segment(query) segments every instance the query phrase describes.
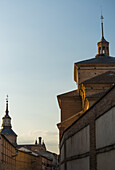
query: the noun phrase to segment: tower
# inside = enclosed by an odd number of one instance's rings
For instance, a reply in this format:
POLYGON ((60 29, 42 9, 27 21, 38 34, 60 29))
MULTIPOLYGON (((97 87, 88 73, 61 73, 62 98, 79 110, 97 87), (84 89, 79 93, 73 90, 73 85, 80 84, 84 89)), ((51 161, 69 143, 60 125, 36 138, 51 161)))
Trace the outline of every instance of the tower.
POLYGON ((17 143, 17 137, 16 133, 12 130, 11 121, 11 117, 9 116, 8 105, 8 97, 7 95, 6 102, 6 109, 4 117, 2 119, 2 127, 0 133, 1 131, 1 135, 2 133, 12 144, 16 145, 17 143))
POLYGON ((101 26, 102 32, 102 36, 101 40, 97 43, 98 49, 98 55, 96 57, 99 55, 102 55, 109 56, 109 42, 105 40, 104 35, 103 24, 103 20, 104 18, 101 14, 101 26))

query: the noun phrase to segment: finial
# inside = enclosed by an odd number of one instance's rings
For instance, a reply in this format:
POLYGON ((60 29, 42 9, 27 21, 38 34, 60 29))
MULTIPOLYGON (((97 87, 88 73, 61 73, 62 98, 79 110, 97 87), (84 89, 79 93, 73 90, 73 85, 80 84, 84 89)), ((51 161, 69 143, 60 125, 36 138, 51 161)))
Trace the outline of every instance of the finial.
POLYGON ((101 13, 101 19, 100 17, 101 21, 102 33, 102 40, 104 38, 104 34, 103 27, 103 20, 104 18, 102 14, 102 10, 101 13))
POLYGON ((103 19, 104 19, 103 15, 101 13, 101 23, 103 23, 103 19))
POLYGON ((6 97, 6 102, 8 102, 8 94, 6 97))
POLYGON ((7 116, 9 111, 8 110, 8 94, 6 97, 6 114, 7 116))

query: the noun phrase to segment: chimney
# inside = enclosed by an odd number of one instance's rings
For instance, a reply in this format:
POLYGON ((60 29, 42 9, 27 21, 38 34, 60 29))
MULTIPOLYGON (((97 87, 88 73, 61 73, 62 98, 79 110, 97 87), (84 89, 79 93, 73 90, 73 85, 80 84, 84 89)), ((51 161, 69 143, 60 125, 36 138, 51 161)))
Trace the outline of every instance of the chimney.
POLYGON ((39 145, 41 145, 41 141, 42 137, 39 137, 39 145))

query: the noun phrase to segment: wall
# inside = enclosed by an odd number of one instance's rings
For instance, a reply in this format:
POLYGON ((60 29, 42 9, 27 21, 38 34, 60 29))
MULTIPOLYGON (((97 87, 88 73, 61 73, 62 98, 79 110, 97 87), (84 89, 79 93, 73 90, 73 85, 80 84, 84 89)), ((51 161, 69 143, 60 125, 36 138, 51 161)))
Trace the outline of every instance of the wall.
POLYGON ((96 120, 96 149, 98 150, 97 161, 97 170, 102 170, 100 169, 109 170, 110 168, 110 164, 111 166, 111 170, 115 170, 115 162, 114 164, 115 158, 115 132, 115 107, 113 107, 113 108, 100 117, 96 120))
POLYGON ((78 119, 67 129, 65 130, 61 139, 60 147, 60 151, 61 155, 60 164, 61 170, 111 170, 115 170, 115 132, 114 134, 115 128, 115 86, 113 86, 104 97, 99 100, 88 110, 78 119))
POLYGON ((88 151, 89 153, 89 145, 90 147, 89 142, 89 124, 88 126, 84 128, 77 133, 75 134, 71 137, 66 140, 66 157, 68 158, 72 158, 70 157, 75 156, 87 153, 88 151))
POLYGON ((62 166, 61 164, 62 169, 60 170, 76 170, 78 167, 78 170, 89 170, 89 151, 90 147, 89 130, 89 125, 85 127, 79 131, 77 132, 79 133, 74 133, 72 136, 68 137, 66 141, 62 144, 61 142, 62 147, 61 150, 61 160, 62 166), (66 164, 65 162, 66 159, 66 164))
POLYGON ((86 96, 87 96, 97 93, 103 92, 107 90, 113 86, 110 84, 84 84, 85 88, 85 92, 86 96))
POLYGON ((47 170, 45 169, 49 170, 52 170, 52 161, 47 159, 44 157, 42 157, 42 170, 47 170))
POLYGON ((16 162, 16 161, 15 157, 12 156, 16 155, 16 151, 14 146, 6 139, 8 138, 5 138, 1 133, 0 138, 0 170, 15 170, 16 162))
POLYGON ((104 73, 108 71, 115 71, 115 65, 113 62, 111 67, 109 63, 109 66, 106 67, 107 64, 104 65, 103 63, 103 65, 89 64, 90 65, 86 64, 87 65, 83 64, 84 65, 77 64, 79 65, 75 64, 74 67, 74 79, 77 83, 78 84, 79 84, 84 81, 100 74, 104 73))
POLYGON ((19 151, 18 149, 18 155, 16 157, 16 170, 32 170, 31 165, 32 160, 32 156, 29 154, 25 152, 19 151))
POLYGON ((17 142, 17 136, 15 135, 4 135, 12 144, 16 146, 17 142))
POLYGON ((63 98, 61 101, 61 122, 62 122, 67 119, 69 118, 78 112, 80 112, 82 109, 81 102, 81 98, 79 97, 65 97, 67 98, 63 98))

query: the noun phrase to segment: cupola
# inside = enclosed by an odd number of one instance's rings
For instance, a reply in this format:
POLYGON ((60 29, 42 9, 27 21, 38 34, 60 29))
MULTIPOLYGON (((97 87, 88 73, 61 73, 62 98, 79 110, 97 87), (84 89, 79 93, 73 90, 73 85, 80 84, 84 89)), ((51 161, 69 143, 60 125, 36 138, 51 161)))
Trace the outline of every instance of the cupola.
POLYGON ((104 35, 103 24, 103 20, 104 18, 101 14, 101 26, 102 32, 102 36, 101 40, 97 43, 98 49, 98 54, 96 57, 98 57, 98 55, 103 55, 108 56, 109 56, 109 42, 105 40, 104 35))

